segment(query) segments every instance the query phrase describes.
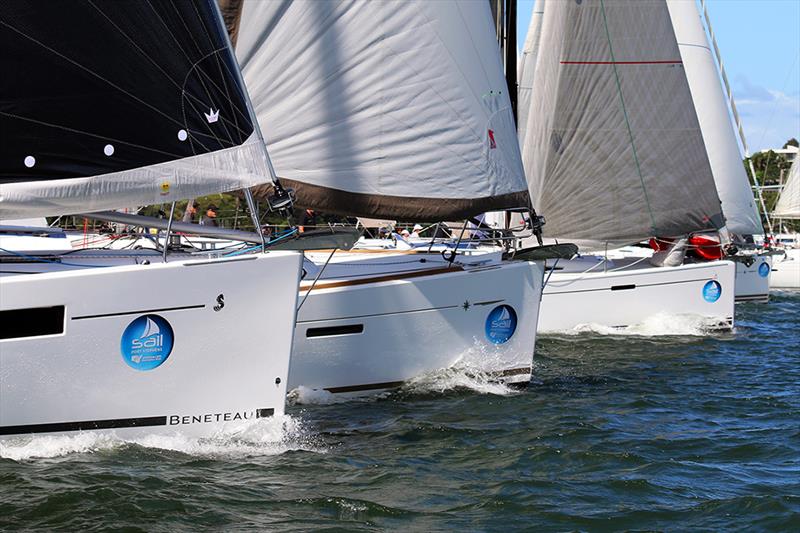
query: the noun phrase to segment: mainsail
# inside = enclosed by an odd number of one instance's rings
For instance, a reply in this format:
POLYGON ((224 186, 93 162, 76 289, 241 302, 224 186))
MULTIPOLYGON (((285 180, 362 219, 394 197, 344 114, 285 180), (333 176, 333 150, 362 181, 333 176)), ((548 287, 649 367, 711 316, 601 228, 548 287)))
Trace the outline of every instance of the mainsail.
POLYGON ((723 90, 712 53, 696 2, 681 0, 666 0, 691 93, 726 222, 727 230, 739 235, 762 234, 763 230, 751 187, 744 166, 723 90))
POLYGON ((546 235, 591 244, 636 242, 654 235, 673 236, 705 229, 720 229, 725 223, 667 6, 664 0, 585 0, 581 2, 547 2, 544 12, 523 156, 534 207, 547 217, 546 235))
POLYGON ((488 2, 452 0, 426 1, 326 1, 265 2, 244 0, 239 20, 236 50, 260 125, 270 131, 266 141, 277 172, 283 184, 296 190, 297 204, 335 213, 402 220, 448 220, 489 210, 529 206, 529 201, 511 107, 488 2))
POLYGON ((778 200, 777 204, 772 214, 772 218, 800 219, 800 166, 797 155, 789 171, 789 175, 778 200))
POLYGON ((0 2, 0 65, 5 75, 0 80, 0 218, 66 214, 164 202, 253 186, 269 180, 266 157, 219 11, 211 0, 168 2, 117 1, 51 2, 36 0, 0 2))

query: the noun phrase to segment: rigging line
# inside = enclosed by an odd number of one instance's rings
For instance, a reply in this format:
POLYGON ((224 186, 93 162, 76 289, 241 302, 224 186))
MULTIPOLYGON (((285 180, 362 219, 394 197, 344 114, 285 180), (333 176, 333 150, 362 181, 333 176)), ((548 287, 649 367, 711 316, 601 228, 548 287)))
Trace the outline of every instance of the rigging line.
MULTIPOLYGON (((173 0, 170 0, 170 4, 177 15, 187 33, 197 49, 199 54, 203 54, 203 51, 194 37, 194 32, 192 32, 178 10, 173 0)), ((198 79, 205 91, 209 101, 213 102, 211 94, 202 76, 202 71, 198 70, 199 74, 198 79)), ((209 54, 204 54, 202 58, 193 64, 193 68, 189 72, 195 68, 198 65, 200 61, 204 60, 209 57, 209 54)), ((184 88, 186 85, 186 81, 188 78, 188 72, 184 82, 184 88)), ((202 27, 203 24, 201 18, 200 23, 202 27)), ((214 50, 215 54, 219 50, 214 50)), ((209 124, 209 130, 211 130, 210 123, 209 124)), ((224 124, 224 116, 223 118, 223 126, 224 124)), ((214 48, 212 45, 212 51, 214 48)), ((228 134, 230 136, 229 131, 228 134)))
MULTIPOLYGON (((192 72, 196 68, 198 64, 212 55, 216 54, 226 48, 221 48, 212 51, 197 60, 187 72, 183 82, 183 87, 185 87, 188 79, 192 72)), ((221 146, 224 145, 211 127, 209 122, 203 122, 213 136, 221 146)), ((184 122, 186 122, 185 108, 183 105, 183 100, 182 98, 181 103, 184 122)), ((191 101, 192 100, 187 100, 194 110, 197 113, 197 109, 191 101)), ((202 84, 202 70, 197 69, 197 71, 200 75, 201 82, 202 84)), ((233 145, 237 144, 231 139, 229 142, 233 145)), ((239 130, 242 136, 244 137, 245 132, 239 130)), ((188 94, 183 88, 182 90, 182 94, 188 94)), ((224 125, 227 120, 223 117, 222 120, 224 125)), ((238 107, 234 105, 231 107, 235 108, 238 107)), ((210 94, 208 99, 211 100, 210 94)))
POLYGON ((51 127, 74 133, 85 135, 137 148, 157 153, 179 159, 185 157, 181 154, 177 154, 145 146, 115 138, 110 137, 106 135, 100 135, 93 133, 36 119, 25 117, 11 113, 0 111, 0 115, 6 116, 20 120, 39 124, 45 126, 51 127))
POLYGON ((651 222, 651 229, 653 234, 657 234, 655 219, 647 192, 638 156, 635 145, 631 126, 628 117, 627 111, 622 93, 620 80, 610 35, 606 14, 604 0, 600 0, 601 11, 603 18, 604 26, 612 62, 614 62, 612 65, 621 105, 625 122, 628 132, 634 160, 640 180, 644 196, 651 222))
MULTIPOLYGON (((151 0, 147 0, 148 4, 153 12, 164 27, 172 39, 175 43, 178 49, 182 52, 186 59, 190 63, 194 63, 189 55, 183 48, 175 35, 172 30, 169 26, 155 9, 150 1, 151 0)), ((241 114, 243 118, 248 119, 239 109, 234 106, 235 109, 241 114)), ((220 88, 212 81, 211 83, 216 88, 222 92, 220 88)))
POLYGON ((158 114, 180 126, 183 126, 179 122, 170 116, 114 83, 89 68, 82 65, 76 61, 60 53, 33 37, 26 34, 1 20, 0 24, 29 40, 64 60, 97 78, 131 98, 154 111, 158 114))
MULTIPOLYGON (((232 101, 227 83, 225 83, 225 78, 220 65, 220 60, 218 55, 215 55, 214 57, 220 77, 223 81, 223 85, 228 101, 232 101)), ((204 23, 202 24, 203 30, 207 37, 210 45, 213 49, 215 46, 214 41, 204 23)), ((198 17, 202 23, 202 18, 195 3, 191 3, 193 8, 198 17)), ((233 118, 235 123, 235 127, 239 130, 238 120, 236 119, 236 115, 234 112, 233 118)), ((225 27, 226 36, 224 40, 228 38, 227 33, 227 27, 225 27)), ((211 9, 217 9, 213 5, 211 9)))
MULTIPOLYGON (((762 145, 763 140, 770 125, 775 115, 777 109, 778 103, 777 97, 772 107, 772 111, 768 120, 762 132, 758 145, 762 145)), ((797 63, 800 56, 800 50, 796 55, 793 63, 789 70, 780 92, 783 94, 785 89, 797 63)))
MULTIPOLYGON (((126 33, 104 12, 91 0, 89 0, 89 4, 99 13, 123 36, 138 50, 143 57, 144 57, 163 74, 165 78, 171 82, 175 87, 185 92, 185 89, 164 70, 153 58, 150 54, 148 54, 126 33)), ((186 93, 187 95, 200 101, 200 99, 190 93, 186 93)), ((192 64, 193 69, 196 64, 192 64)), ((186 59, 190 61, 188 57, 186 59)), ((233 143, 232 138, 231 141, 233 143)))

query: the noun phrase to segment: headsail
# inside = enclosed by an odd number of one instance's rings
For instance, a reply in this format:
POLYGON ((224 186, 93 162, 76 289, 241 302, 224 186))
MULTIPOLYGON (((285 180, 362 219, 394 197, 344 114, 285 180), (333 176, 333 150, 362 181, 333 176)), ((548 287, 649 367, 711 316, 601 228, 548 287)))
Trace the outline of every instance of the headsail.
POLYGON ((773 218, 800 219, 800 166, 797 156, 791 167, 787 180, 778 200, 777 204, 772 214, 773 218))
POLYGON ((330 212, 386 219, 448 220, 489 210, 529 206, 529 201, 511 109, 488 2, 453 0, 396 2, 380 0, 365 2, 329 1, 264 2, 244 0, 238 31, 236 50, 260 124, 270 132, 266 139, 275 168, 283 183, 296 189, 298 204, 330 212))
POLYGON ((517 112, 518 122, 518 137, 521 148, 525 145, 525 135, 527 131, 527 124, 531 102, 531 97, 537 57, 539 49, 545 0, 537 0, 531 15, 531 19, 517 70, 518 80, 517 112))
POLYGON ((258 137, 246 95, 218 9, 212 0, 156 2, 94 0, 90 2, 50 2, 36 0, 0 2, 0 62, 3 72, 18 74, 2 76, 0 111, 0 216, 19 217, 76 213, 163 202, 253 186, 269 180, 264 147, 258 137))
POLYGON ((712 53, 696 2, 681 0, 666 0, 700 126, 728 230, 739 235, 762 234, 763 230, 751 187, 747 177, 723 90, 712 53))
POLYGON ((547 217, 546 236, 597 244, 635 242, 653 235, 679 235, 698 230, 722 228, 724 220, 665 0, 585 0, 581 2, 547 2, 545 10, 523 155, 534 207, 547 217))

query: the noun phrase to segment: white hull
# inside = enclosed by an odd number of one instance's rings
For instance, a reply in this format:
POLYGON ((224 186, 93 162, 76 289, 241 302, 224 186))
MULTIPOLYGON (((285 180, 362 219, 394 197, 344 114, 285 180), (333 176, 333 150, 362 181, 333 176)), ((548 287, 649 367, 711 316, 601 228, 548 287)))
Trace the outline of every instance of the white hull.
POLYGON ((769 293, 772 264, 774 260, 773 256, 757 254, 752 256, 754 262, 749 265, 740 261, 736 261, 735 296, 735 300, 737 303, 750 301, 766 303, 769 299, 769 293))
MULTIPOLYGON (((694 315, 707 318, 721 327, 733 327, 735 265, 729 261, 718 261, 670 267, 656 267, 644 266, 623 270, 606 272, 595 270, 585 272, 592 258, 582 260, 560 261, 557 266, 577 272, 556 271, 551 275, 544 289, 539 320, 539 333, 548 333, 568 331, 587 324, 623 328, 641 324, 645 319, 659 314, 674 315, 694 315), (716 281, 721 289, 718 300, 711 302, 704 298, 704 288, 710 281, 716 281)), ((708 299, 714 298, 713 286, 708 299)))
POLYGON ((786 256, 779 255, 773 256, 771 280, 771 287, 781 289, 800 289, 800 248, 785 249, 786 256))
POLYGON ((294 320, 301 256, 292 252, 276 252, 227 260, 182 261, 0 277, 0 309, 4 323, 0 352, 0 436, 106 429, 125 437, 140 434, 173 434, 204 436, 241 426, 247 420, 283 413, 294 320))
MULTIPOLYGON (((758 302, 767 302, 769 298, 769 289, 771 285, 771 266, 773 262, 773 256, 769 254, 743 252, 736 262, 735 298, 736 303, 751 301, 758 302), (748 266, 743 260, 749 258, 754 261, 748 266)), ((653 251, 650 247, 634 246, 629 246, 609 251, 609 258, 629 258, 634 257, 641 258, 653 256, 653 251)))
POLYGON ((530 380, 542 283, 543 267, 540 263, 516 262, 491 263, 484 267, 446 270, 441 268, 415 275, 373 282, 357 281, 319 281, 299 311, 289 379, 289 389, 301 386, 336 393, 365 393, 399 386, 402 382, 431 371, 450 367, 460 363, 509 383, 523 383, 530 380), (488 338, 487 321, 489 315, 502 306, 509 306, 516 314, 516 329, 507 341, 495 344, 488 338))

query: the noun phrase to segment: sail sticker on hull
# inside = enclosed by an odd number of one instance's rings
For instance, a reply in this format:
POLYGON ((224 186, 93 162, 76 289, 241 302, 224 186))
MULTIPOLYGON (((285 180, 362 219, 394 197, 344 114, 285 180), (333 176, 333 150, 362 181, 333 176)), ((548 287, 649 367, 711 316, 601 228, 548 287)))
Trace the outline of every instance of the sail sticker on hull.
POLYGON ((165 362, 171 353, 174 343, 174 333, 168 321, 159 315, 149 314, 138 317, 127 326, 121 338, 120 348, 123 359, 127 365, 136 370, 143 371, 153 370, 165 362))
POLYGON ((720 297, 722 293, 722 288, 719 282, 712 280, 707 282, 703 287, 702 292, 704 300, 710 303, 716 302, 720 297))
POLYGON ((485 327, 485 333, 488 340, 495 344, 501 344, 507 342, 513 335, 517 326, 517 317, 516 313, 512 307, 507 305, 501 305, 494 308, 487 317, 485 327))
POLYGON ((759 265, 758 269, 758 273, 760 277, 764 278, 768 277, 771 269, 770 268, 769 264, 765 262, 763 262, 759 265))

